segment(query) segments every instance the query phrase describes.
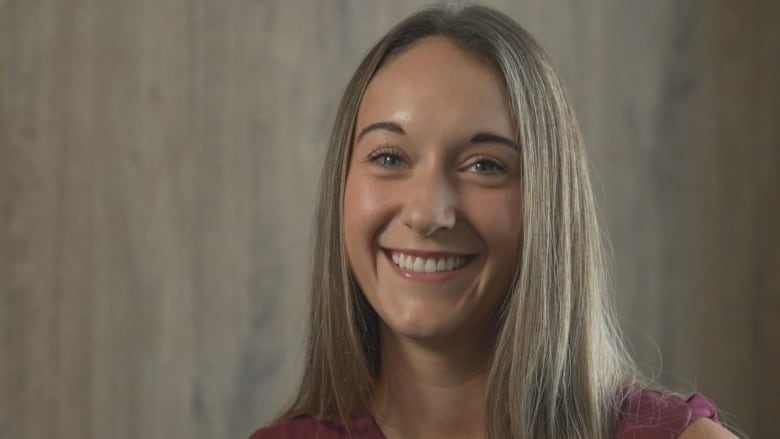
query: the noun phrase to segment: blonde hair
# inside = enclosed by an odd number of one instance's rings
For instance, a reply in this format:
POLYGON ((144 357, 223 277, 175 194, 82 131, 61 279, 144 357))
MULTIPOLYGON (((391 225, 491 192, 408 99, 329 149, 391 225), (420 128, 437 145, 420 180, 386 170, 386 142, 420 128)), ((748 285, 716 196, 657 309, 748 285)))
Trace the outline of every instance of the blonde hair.
POLYGON ((425 9, 399 23, 371 49, 350 80, 338 110, 327 153, 319 200, 312 282, 312 296, 308 351, 304 374, 297 398, 279 421, 302 415, 341 422, 348 427, 351 415, 369 409, 379 365, 378 318, 350 274, 344 246, 342 209, 344 189, 357 111, 368 83, 387 60, 414 42, 429 36, 443 36, 492 63, 504 78, 522 157, 523 240, 520 265, 500 310, 497 336, 489 369, 486 416, 489 438, 609 438, 614 431, 622 389, 633 381, 634 370, 615 325, 605 277, 600 235, 581 135, 568 97, 546 54, 525 30, 507 16, 488 7, 447 5, 425 9))

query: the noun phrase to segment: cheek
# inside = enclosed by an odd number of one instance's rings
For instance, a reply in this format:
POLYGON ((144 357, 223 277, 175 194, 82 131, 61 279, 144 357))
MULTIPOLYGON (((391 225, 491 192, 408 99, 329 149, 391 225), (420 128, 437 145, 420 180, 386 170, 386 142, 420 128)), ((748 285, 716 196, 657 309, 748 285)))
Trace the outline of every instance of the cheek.
POLYGON ((382 225, 387 216, 389 200, 388 195, 381 187, 368 179, 359 175, 352 175, 347 178, 344 197, 344 234, 348 253, 371 247, 374 237, 382 225))
POLYGON ((487 196, 483 193, 470 203, 475 226, 493 253, 510 254, 516 253, 522 234, 522 205, 520 191, 500 191, 487 196))
POLYGON ((519 193, 515 196, 497 197, 490 205, 486 204, 483 212, 491 212, 481 217, 480 227, 488 249, 488 269, 491 274, 487 287, 492 293, 496 302, 500 302, 505 295, 520 263, 520 254, 522 246, 522 208, 519 193))

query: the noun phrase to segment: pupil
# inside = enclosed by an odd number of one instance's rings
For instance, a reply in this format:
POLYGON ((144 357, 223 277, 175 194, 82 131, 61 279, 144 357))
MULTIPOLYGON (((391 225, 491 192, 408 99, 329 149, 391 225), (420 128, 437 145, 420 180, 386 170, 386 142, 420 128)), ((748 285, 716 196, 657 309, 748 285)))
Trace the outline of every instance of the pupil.
POLYGON ((478 171, 483 172, 489 172, 493 170, 493 164, 489 162, 481 161, 476 164, 477 168, 478 171))

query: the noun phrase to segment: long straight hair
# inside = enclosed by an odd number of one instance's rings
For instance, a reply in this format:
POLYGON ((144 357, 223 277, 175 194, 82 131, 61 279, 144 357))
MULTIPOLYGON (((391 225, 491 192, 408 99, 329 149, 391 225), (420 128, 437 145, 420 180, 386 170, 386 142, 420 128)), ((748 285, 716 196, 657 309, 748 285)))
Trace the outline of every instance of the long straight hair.
POLYGON ((486 433, 493 438, 612 438, 623 388, 634 380, 634 368, 621 342, 607 286, 600 235, 581 134, 570 101, 546 54, 527 32, 508 16, 487 7, 446 5, 424 9, 398 24, 369 51, 349 82, 338 109, 326 157, 319 198, 313 267, 311 311, 306 364, 298 397, 278 422, 302 415, 349 424, 352 415, 369 410, 380 363, 378 318, 351 275, 344 246, 343 197, 357 111, 367 86, 378 70, 399 52, 427 36, 442 36, 491 63, 504 79, 522 158, 523 239, 519 266, 499 312, 497 336, 490 361, 486 399, 486 433))

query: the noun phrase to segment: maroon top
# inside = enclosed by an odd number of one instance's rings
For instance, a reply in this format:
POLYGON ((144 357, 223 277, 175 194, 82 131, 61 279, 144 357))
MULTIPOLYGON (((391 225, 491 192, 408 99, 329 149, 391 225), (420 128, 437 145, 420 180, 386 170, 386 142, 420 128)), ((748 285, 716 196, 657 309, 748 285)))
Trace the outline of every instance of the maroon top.
MULTIPOLYGON (((676 439, 688 425, 700 418, 708 418, 717 422, 716 410, 712 401, 699 394, 695 394, 686 400, 649 390, 634 391, 628 396, 623 404, 616 432, 616 439, 676 439)), ((259 430, 252 435, 250 439, 339 439, 348 438, 345 427, 337 423, 319 421, 307 416, 301 416, 281 424, 259 430)), ((367 414, 355 418, 353 425, 353 437, 361 439, 386 439, 372 417, 367 414)))

